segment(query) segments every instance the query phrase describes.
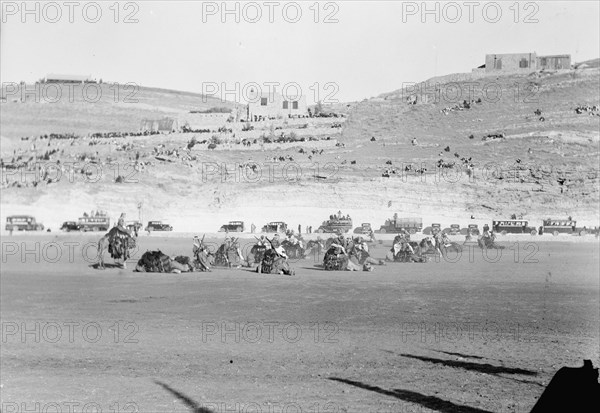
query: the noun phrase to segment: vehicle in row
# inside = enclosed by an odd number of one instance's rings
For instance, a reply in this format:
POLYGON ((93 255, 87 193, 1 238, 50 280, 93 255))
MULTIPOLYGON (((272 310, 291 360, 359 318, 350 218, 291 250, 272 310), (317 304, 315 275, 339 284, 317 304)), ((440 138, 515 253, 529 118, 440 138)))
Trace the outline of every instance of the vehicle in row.
POLYGON ((174 229, 171 225, 164 223, 161 221, 149 221, 148 224, 145 229, 147 232, 158 231, 171 231, 174 229))
POLYGON ((230 221, 229 223, 225 224, 220 227, 219 232, 244 232, 245 226, 243 221, 230 221))
POLYGON ((63 222, 60 228, 60 230, 67 232, 74 231, 79 231, 81 230, 81 226, 75 221, 67 221, 63 222))
POLYGON ((262 231, 264 233, 286 233, 288 228, 286 223, 285 222, 277 221, 273 221, 275 222, 270 222, 263 226, 262 231))
POLYGON ((385 221, 385 224, 380 227, 379 232, 382 233, 399 233, 403 231, 403 230, 411 234, 414 234, 418 232, 422 232, 423 228, 422 218, 398 218, 398 214, 394 214, 394 217, 385 221))
POLYGON ((28 215, 15 215, 13 216, 8 216, 6 221, 6 225, 5 229, 8 231, 44 231, 44 225, 36 221, 35 217, 28 215))
POLYGON ((321 225, 317 230, 318 233, 346 233, 353 229, 352 220, 349 215, 344 216, 339 210, 338 213, 330 215, 329 220, 323 221, 321 225))
POLYGON ((93 216, 88 216, 84 215, 78 219, 78 226, 80 227, 80 231, 86 232, 91 231, 108 231, 110 228, 110 218, 106 215, 102 214, 98 214, 93 216))

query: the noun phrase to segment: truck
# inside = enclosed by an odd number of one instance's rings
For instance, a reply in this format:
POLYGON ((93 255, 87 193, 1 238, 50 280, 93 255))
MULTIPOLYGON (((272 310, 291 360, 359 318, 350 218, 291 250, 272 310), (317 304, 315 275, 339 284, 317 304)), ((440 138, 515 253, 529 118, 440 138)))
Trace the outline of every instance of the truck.
POLYGON ((411 234, 414 234, 418 232, 422 232, 423 228, 422 218, 398 218, 398 214, 394 214, 394 217, 385 221, 385 224, 381 226, 379 232, 382 233, 399 233, 404 230, 411 234))
POLYGON ((317 230, 318 233, 346 233, 352 229, 352 220, 349 215, 343 216, 340 210, 338 213, 330 216, 329 220, 324 221, 321 225, 317 230))
POLYGON ((5 227, 7 231, 44 231, 44 225, 40 223, 37 223, 35 217, 28 215, 16 215, 7 217, 6 223, 6 227, 5 227))
POLYGON ((245 222, 239 221, 230 221, 229 223, 225 224, 220 227, 219 232, 243 232, 245 228, 244 223, 245 222))

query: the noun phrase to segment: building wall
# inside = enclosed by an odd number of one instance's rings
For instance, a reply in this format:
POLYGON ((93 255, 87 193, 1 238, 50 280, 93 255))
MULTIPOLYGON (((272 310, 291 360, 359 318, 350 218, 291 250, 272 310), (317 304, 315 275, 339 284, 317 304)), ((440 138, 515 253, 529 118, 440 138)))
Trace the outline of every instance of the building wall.
POLYGON ((255 102, 250 102, 248 105, 248 116, 251 121, 254 116, 275 117, 302 116, 308 115, 308 110, 305 97, 301 96, 294 100, 287 100, 282 95, 276 94, 264 94, 255 102))
POLYGON ((539 56, 537 59, 537 65, 538 69, 556 70, 565 69, 570 69, 571 65, 571 55, 548 55, 546 56, 539 56))
POLYGON ((143 119, 140 124, 140 131, 156 131, 164 133, 173 132, 178 130, 178 125, 176 119, 166 117, 161 119, 143 119))
POLYGON ((513 54, 490 54, 486 55, 486 61, 485 68, 486 72, 503 71, 528 71, 537 70, 537 57, 535 53, 515 53, 513 54))

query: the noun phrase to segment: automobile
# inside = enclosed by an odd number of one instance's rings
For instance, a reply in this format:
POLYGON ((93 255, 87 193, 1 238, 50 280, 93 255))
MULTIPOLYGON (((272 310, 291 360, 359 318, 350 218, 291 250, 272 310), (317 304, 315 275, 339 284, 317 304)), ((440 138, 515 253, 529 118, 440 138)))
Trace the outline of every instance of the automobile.
POLYGON ((444 232, 450 235, 457 235, 461 233, 461 229, 459 224, 451 224, 449 228, 444 229, 444 232))
POLYGON ((262 232, 267 233, 286 233, 287 231, 287 224, 284 222, 270 222, 263 226, 262 231, 262 232))
POLYGON ((149 221, 147 227, 144 229, 149 232, 154 231, 171 231, 174 229, 171 225, 164 223, 161 221, 149 221))
POLYGON ((517 234, 523 234, 528 233, 532 235, 537 235, 537 229, 528 225, 528 221, 524 220, 514 220, 496 220, 492 222, 492 228, 494 232, 504 235, 508 233, 517 234))
POLYGON ((219 232, 243 232, 245 228, 244 223, 245 222, 239 221, 230 221, 229 223, 225 224, 220 227, 219 232))
POLYGON ((79 231, 81 230, 81 226, 78 223, 74 221, 65 221, 60 228, 60 230, 62 230, 66 232, 75 231, 79 231))
POLYGON ((441 224, 437 223, 433 223, 432 225, 423 229, 423 234, 427 235, 431 235, 441 230, 441 224))
POLYGON ((102 213, 98 213, 92 216, 85 215, 78 219, 78 225, 80 226, 80 230, 84 232, 93 231, 108 231, 110 228, 110 218, 106 214, 102 213))
POLYGON ((317 233, 346 233, 352 229, 352 220, 349 215, 344 216, 339 210, 337 214, 330 215, 329 220, 323 221, 322 225, 317 229, 317 233))
POLYGON ((400 233, 402 228, 411 234, 414 234, 423 230, 422 218, 398 218, 398 214, 394 214, 394 217, 385 221, 385 224, 381 226, 379 232, 382 233, 400 233))
POLYGON ((137 221, 129 221, 127 222, 126 222, 125 226, 130 232, 135 233, 139 232, 140 229, 142 229, 143 225, 141 222, 137 221))
POLYGON ((44 231, 44 225, 40 223, 37 223, 35 217, 27 215, 16 215, 14 216, 8 216, 6 221, 6 225, 5 230, 10 231, 16 230, 19 231, 44 231))
POLYGON ((372 228, 370 223, 362 223, 360 227, 354 228, 356 229, 352 232, 356 233, 354 234, 370 235, 372 231, 372 228))
POLYGON ((467 230, 467 234, 469 235, 476 236, 480 235, 481 233, 478 227, 478 224, 468 224, 467 230))

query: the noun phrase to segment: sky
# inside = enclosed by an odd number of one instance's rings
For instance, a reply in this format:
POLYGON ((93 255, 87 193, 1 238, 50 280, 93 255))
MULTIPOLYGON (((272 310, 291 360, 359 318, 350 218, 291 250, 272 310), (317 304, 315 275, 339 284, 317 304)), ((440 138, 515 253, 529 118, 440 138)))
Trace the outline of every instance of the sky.
POLYGON ((289 95, 303 93, 308 103, 357 101, 401 88, 404 83, 423 81, 434 76, 469 71, 484 63, 486 53, 534 52, 541 54, 571 54, 573 63, 600 57, 600 1, 487 2, 471 1, 442 2, 380 1, 293 2, 289 1, 223 2, 167 1, 129 2, 76 2, 72 7, 62 2, 28 2, 24 11, 22 1, 3 1, 0 31, 0 78, 1 82, 36 81, 51 73, 87 75, 106 81, 213 94, 218 97, 244 102, 253 85, 266 92, 271 88, 289 95))

